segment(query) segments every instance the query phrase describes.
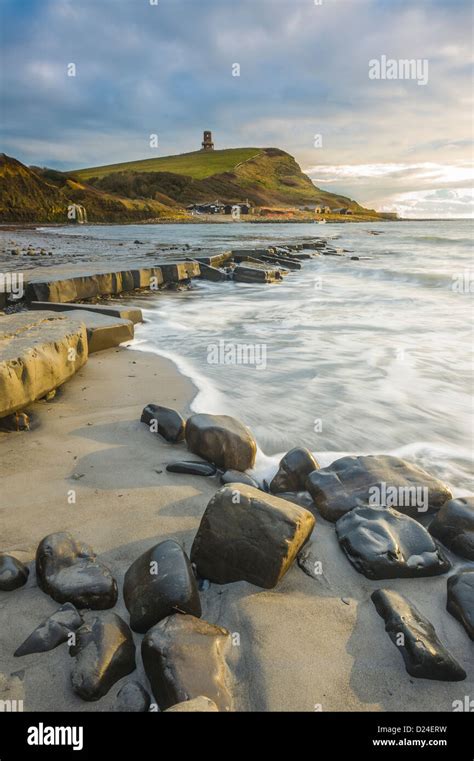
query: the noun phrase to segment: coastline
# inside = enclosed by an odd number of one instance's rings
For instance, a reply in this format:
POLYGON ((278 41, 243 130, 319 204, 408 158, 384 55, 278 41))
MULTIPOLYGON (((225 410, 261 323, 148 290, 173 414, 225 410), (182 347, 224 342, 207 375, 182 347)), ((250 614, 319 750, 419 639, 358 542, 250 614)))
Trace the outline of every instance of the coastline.
MULTIPOLYGON (((9 497, 2 515, 5 527, 2 546, 27 563, 33 559, 37 543, 51 531, 69 530, 79 539, 89 542, 117 579, 120 588, 116 612, 128 619, 121 592, 124 572, 141 553, 162 539, 175 538, 189 551, 203 511, 220 484, 217 479, 167 473, 165 464, 190 456, 183 444, 171 445, 153 434, 139 421, 142 408, 151 401, 175 407, 185 415, 196 393, 190 381, 182 376, 172 362, 162 357, 121 347, 93 355, 86 366, 50 401, 33 404, 34 420, 30 433, 0 434, 0 476, 9 497), (76 489, 76 505, 68 504, 67 492, 76 489), (29 464, 29 480, 24 479, 25 461, 29 464)), ((404 591, 404 579, 373 583, 356 572, 342 555, 332 526, 318 515, 313 540, 325 571, 319 580, 308 577, 295 563, 276 589, 264 590, 244 582, 221 586, 214 584, 202 592, 203 618, 239 634, 239 646, 231 649, 229 664, 235 683, 236 710, 269 711, 451 711, 453 701, 470 691, 468 683, 444 683, 410 679, 369 597, 378 586, 404 591)), ((20 674, 26 711, 112 711, 116 694, 127 678, 119 681, 99 703, 85 703, 72 692, 69 680, 70 658, 65 647, 16 659, 11 653, 57 605, 37 588, 33 570, 26 585, 14 593, 0 593, 3 640, 0 673, 20 674)), ((467 668, 474 666, 470 643, 458 623, 443 611, 444 578, 410 579, 410 598, 420 607, 467 668)), ((137 646, 137 670, 132 676, 147 685, 139 653, 140 635, 133 635, 137 646)))

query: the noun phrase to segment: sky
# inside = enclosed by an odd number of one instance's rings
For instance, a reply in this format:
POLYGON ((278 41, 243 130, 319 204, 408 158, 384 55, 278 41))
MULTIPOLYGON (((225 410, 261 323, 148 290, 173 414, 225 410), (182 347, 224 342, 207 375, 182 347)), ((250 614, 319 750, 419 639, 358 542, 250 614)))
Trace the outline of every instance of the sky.
POLYGON ((353 197, 364 205, 408 217, 466 217, 474 215, 472 128, 472 10, 470 0, 0 0, 1 53, 0 108, 0 150, 27 164, 68 169, 174 154, 199 149, 204 128, 212 130, 216 147, 278 147, 292 154, 318 187, 353 197), (406 60, 416 62, 408 72, 398 62, 406 60))

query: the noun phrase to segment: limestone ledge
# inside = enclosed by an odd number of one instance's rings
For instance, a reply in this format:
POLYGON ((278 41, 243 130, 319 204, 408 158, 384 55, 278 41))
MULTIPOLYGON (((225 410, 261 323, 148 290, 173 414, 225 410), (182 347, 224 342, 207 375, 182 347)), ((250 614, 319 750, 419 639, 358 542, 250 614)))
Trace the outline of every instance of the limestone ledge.
POLYGON ((88 342, 85 324, 53 312, 23 312, 1 317, 0 329, 0 418, 22 409, 68 381, 88 360, 88 342))

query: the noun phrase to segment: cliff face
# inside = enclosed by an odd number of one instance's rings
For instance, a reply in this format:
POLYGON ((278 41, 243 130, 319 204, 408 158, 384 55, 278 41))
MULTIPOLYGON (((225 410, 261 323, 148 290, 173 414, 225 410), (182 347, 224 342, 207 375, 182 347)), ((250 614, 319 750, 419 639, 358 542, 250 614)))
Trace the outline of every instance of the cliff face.
POLYGON ((66 175, 54 171, 29 168, 13 158, 0 153, 0 223, 25 223, 68 222, 68 207, 72 204, 77 204, 85 207, 88 222, 127 222, 154 218, 180 216, 180 212, 152 199, 140 200, 132 200, 100 191, 83 183, 72 180, 66 175))
POLYGON ((327 206, 331 209, 346 207, 358 215, 376 217, 376 213, 365 209, 353 200, 318 189, 302 171, 293 157, 283 151, 273 148, 262 149, 248 148, 208 152, 199 152, 86 169, 65 173, 52 170, 26 166, 13 158, 0 153, 0 223, 23 223, 68 222, 68 208, 72 203, 84 206, 88 222, 111 222, 122 223, 155 219, 166 219, 178 221, 186 216, 184 207, 193 203, 211 202, 218 199, 222 202, 243 202, 247 200, 256 207, 306 207, 312 211, 316 205, 327 206))

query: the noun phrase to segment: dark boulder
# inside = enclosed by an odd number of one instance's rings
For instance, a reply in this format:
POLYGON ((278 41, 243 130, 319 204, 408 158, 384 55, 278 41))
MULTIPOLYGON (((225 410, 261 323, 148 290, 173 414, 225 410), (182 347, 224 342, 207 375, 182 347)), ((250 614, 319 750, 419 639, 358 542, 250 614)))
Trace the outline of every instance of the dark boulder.
POLYGON ((191 550, 191 561, 196 564, 198 574, 203 578, 222 584, 243 580, 265 588, 273 588, 289 569, 299 551, 312 532, 316 520, 311 513, 296 505, 243 484, 233 484, 221 488, 210 501, 203 516, 191 550))
POLYGON ((243 472, 235 470, 226 470, 221 477, 221 484, 239 483, 248 485, 258 489, 259 487, 258 483, 250 476, 243 472))
POLYGON ((444 504, 435 517, 429 527, 430 533, 438 539, 447 547, 460 556, 470 560, 474 560, 474 497, 465 497, 450 500, 444 504))
POLYGON ((283 492, 293 492, 304 491, 306 488, 306 480, 310 473, 319 469, 319 465, 310 451, 304 448, 293 448, 280 460, 278 472, 274 477, 270 484, 270 491, 275 494, 283 492))
POLYGON ((225 657, 231 645, 231 635, 227 630, 189 615, 174 615, 163 620, 147 632, 142 643, 142 657, 145 671, 150 682, 154 696, 161 710, 165 710, 179 703, 197 698, 204 695, 215 703, 220 711, 232 711, 232 698, 230 688, 230 674, 225 657))
POLYGON ((39 544, 36 555, 36 574, 39 587, 59 603, 70 602, 78 608, 105 609, 113 607, 117 600, 117 584, 109 569, 97 560, 94 552, 88 545, 77 542, 67 531, 47 535, 39 544))
POLYGON ((29 569, 20 561, 16 558, 8 554, 0 553, 0 591, 12 591, 26 584, 29 574, 29 569))
POLYGON ((70 654, 76 658, 71 674, 72 689, 85 701, 95 701, 104 696, 115 683, 130 673, 135 670, 135 647, 132 634, 127 624, 115 613, 109 612, 100 617, 92 617, 76 631, 76 644, 70 648, 70 654))
POLYGON ((233 417, 221 415, 196 414, 187 419, 185 434, 187 445, 190 451, 221 468, 225 470, 232 469, 244 471, 253 467, 257 451, 256 443, 249 429, 233 417))
POLYGON ((381 505, 391 507, 414 518, 418 518, 429 510, 436 511, 448 500, 452 497, 450 490, 439 480, 417 466, 396 457, 384 455, 371 455, 367 456, 349 456, 338 459, 327 468, 316 470, 307 477, 306 487, 311 494, 317 508, 323 517, 333 522, 359 504, 381 505))
POLYGON ((171 443, 177 443, 184 440, 185 425, 185 421, 181 415, 174 409, 152 404, 148 404, 143 410, 141 417, 141 421, 147 424, 153 432, 160 434, 166 440, 171 443))
POLYGON ((297 492, 286 492, 278 493, 278 497, 298 505, 310 511, 315 511, 314 503, 310 494, 306 491, 301 491, 297 492))
POLYGON ((435 541, 420 523, 390 508, 363 506, 353 509, 336 522, 336 533, 341 547, 356 570, 371 579, 402 578, 439 575, 449 570, 450 564, 435 541))
POLYGON ((66 603, 54 613, 40 624, 14 653, 15 657, 19 657, 29 654, 50 651, 67 640, 71 632, 75 632, 83 623, 83 619, 74 606, 70 603, 66 603))
POLYGON ((371 598, 379 614, 385 621, 385 628, 392 641, 399 649, 404 660, 407 671, 412 677, 444 681, 463 681, 466 677, 466 672, 439 640, 432 624, 404 597, 397 592, 379 589, 372 594, 371 598))
POLYGON ((184 461, 180 462, 177 462, 167 465, 166 470, 172 473, 195 475, 208 477, 216 475, 217 471, 216 467, 208 462, 188 461, 184 461))
POLYGON ((150 695, 138 681, 127 681, 120 689, 117 693, 114 710, 117 712, 148 712, 151 702, 150 695))
POLYGON ((463 625, 471 640, 474 640, 474 570, 470 569, 466 569, 452 576, 448 580, 448 589, 447 610, 463 625))
POLYGON ((135 631, 144 633, 155 624, 174 613, 187 613, 197 617, 201 617, 201 606, 197 583, 187 556, 180 545, 175 540, 167 540, 153 547, 138 558, 130 567, 125 575, 123 592, 125 603, 130 614, 130 626, 135 631))

